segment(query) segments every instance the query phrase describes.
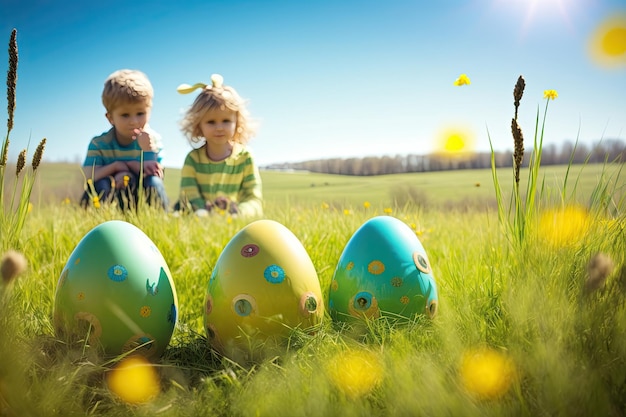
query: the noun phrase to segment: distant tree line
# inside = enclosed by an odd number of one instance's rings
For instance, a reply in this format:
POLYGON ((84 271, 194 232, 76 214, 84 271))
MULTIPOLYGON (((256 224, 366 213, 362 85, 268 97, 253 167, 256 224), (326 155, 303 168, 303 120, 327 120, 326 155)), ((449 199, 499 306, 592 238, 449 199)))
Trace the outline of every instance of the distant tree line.
MULTIPOLYGON (((379 156, 371 156, 360 158, 334 158, 272 164, 264 167, 266 169, 291 170, 306 170, 311 172, 333 174, 364 176, 463 169, 478 169, 491 168, 491 152, 478 152, 462 156, 451 156, 442 154, 379 156)), ((622 163, 626 162, 626 143, 618 139, 608 139, 597 143, 592 146, 568 141, 564 142, 559 149, 556 145, 552 144, 543 147, 541 165, 551 165, 593 163, 613 162, 622 163)), ((513 167, 513 151, 498 152, 494 151, 494 158, 497 167, 513 167)), ((522 165, 527 167, 533 150, 526 149, 522 165)))

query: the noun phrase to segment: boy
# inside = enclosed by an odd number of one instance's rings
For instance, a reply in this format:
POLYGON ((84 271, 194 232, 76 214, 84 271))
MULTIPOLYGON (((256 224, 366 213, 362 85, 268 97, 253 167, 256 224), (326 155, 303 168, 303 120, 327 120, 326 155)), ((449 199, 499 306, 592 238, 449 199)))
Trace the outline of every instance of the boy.
POLYGON ((153 89, 146 75, 140 71, 124 69, 113 72, 105 81, 101 100, 106 110, 106 117, 112 126, 111 130, 91 139, 83 166, 84 175, 90 180, 81 201, 82 206, 96 205, 116 197, 121 208, 135 207, 138 200, 138 191, 141 155, 143 150, 143 183, 148 203, 157 202, 167 211, 168 201, 163 181, 164 172, 161 163, 161 145, 159 135, 148 127, 148 123, 152 106, 153 89))

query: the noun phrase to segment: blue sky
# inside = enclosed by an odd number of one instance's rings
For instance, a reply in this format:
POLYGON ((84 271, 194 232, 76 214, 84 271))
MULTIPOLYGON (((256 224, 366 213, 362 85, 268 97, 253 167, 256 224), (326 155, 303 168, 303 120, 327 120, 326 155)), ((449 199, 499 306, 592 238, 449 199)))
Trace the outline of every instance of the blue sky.
MULTIPOLYGON (((140 69, 150 77, 156 92, 151 124, 164 138, 166 166, 181 167, 190 146, 178 129, 182 111, 193 102, 194 95, 179 95, 175 88, 182 83, 208 82, 211 73, 219 73, 249 101, 251 113, 261 127, 250 144, 259 164, 322 158, 432 153, 439 131, 453 125, 473 134, 477 150, 489 150, 487 129, 497 150, 513 149, 509 123, 513 114, 512 91, 518 76, 523 75, 527 84, 518 119, 530 144, 538 108, 544 108, 543 90, 556 89, 560 97, 550 102, 544 142, 560 145, 566 139, 591 144, 602 137, 626 140, 626 67, 604 68, 591 61, 586 47, 591 33, 603 18, 626 9, 626 0, 498 0, 436 1, 400 0, 380 1, 332 0, 302 1, 273 0, 183 1, 96 1, 0 0, 0 27, 7 46, 12 28, 18 29, 19 60, 15 127, 11 134, 11 159, 30 142, 29 155, 43 136, 49 139, 43 160, 82 162, 90 139, 109 129, 100 97, 105 77, 120 68, 140 69), (461 73, 468 74, 472 85, 457 87, 452 84, 461 73)), ((6 75, 7 59, 5 54, 0 69, 6 75)), ((6 109, 6 96, 2 94, 0 105, 6 109)))

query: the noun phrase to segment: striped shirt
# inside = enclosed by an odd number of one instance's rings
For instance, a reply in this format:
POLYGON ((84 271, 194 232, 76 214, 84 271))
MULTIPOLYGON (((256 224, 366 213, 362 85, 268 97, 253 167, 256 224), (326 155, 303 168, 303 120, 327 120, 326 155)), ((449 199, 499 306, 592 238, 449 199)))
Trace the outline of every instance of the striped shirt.
POLYGON ((235 144, 230 156, 219 162, 213 161, 206 155, 206 144, 188 153, 181 171, 181 202, 189 202, 194 210, 204 208, 207 201, 213 202, 220 195, 238 203, 239 213, 244 216, 259 216, 263 215, 262 202, 262 186, 260 174, 251 154, 247 148, 239 144, 235 144))
MULTIPOLYGON (((89 144, 86 157, 83 164, 83 167, 103 166, 108 165, 117 161, 140 161, 142 151, 137 141, 134 141, 127 146, 122 146, 117 140, 115 134, 115 128, 111 128, 109 131, 93 138, 89 144)), ((154 160, 161 162, 162 158, 162 148, 160 136, 155 132, 147 128, 145 129, 156 142, 159 152, 143 152, 143 161, 154 160)))

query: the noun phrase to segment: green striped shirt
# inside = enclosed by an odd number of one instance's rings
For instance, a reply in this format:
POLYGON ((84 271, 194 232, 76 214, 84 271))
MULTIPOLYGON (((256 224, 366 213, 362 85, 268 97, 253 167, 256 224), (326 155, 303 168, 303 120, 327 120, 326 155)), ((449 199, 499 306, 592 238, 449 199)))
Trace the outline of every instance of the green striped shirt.
POLYGON ((181 171, 181 202, 188 201, 192 206, 194 210, 204 208, 207 201, 213 202, 219 196, 224 196, 237 203, 240 214, 244 216, 259 216, 263 215, 262 202, 262 186, 260 174, 251 154, 247 148, 235 143, 231 155, 222 161, 216 162, 208 158, 205 145, 188 153, 181 171))
MULTIPOLYGON (((126 146, 120 145, 115 136, 115 128, 111 128, 109 131, 92 139, 89 144, 86 157, 83 164, 83 167, 103 166, 108 165, 117 161, 140 161, 142 151, 137 141, 133 141, 130 145, 126 146)), ((146 129, 152 137, 156 139, 159 152, 144 152, 144 161, 152 160, 161 161, 161 150, 160 137, 156 132, 146 129)))

